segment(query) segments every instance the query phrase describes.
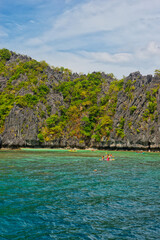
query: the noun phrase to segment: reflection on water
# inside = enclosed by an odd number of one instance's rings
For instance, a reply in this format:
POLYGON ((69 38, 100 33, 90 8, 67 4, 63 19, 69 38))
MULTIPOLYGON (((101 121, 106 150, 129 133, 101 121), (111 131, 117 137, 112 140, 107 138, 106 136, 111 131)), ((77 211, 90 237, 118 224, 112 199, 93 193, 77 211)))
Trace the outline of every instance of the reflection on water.
POLYGON ((115 161, 108 162, 99 160, 106 152, 99 151, 95 152, 85 151, 70 152, 66 151, 4 151, 0 151, 0 239, 28 239, 45 240, 56 239, 158 239, 160 234, 159 224, 160 220, 159 210, 160 204, 159 196, 160 164, 160 153, 148 153, 140 154, 132 152, 111 152, 115 157, 115 161))

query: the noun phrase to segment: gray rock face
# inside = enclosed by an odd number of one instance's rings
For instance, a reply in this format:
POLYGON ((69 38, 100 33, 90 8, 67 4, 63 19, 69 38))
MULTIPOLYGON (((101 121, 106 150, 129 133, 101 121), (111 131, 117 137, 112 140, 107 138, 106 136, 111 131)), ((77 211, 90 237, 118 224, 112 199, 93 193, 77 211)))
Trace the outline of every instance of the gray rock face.
MULTIPOLYGON (((114 130, 111 135, 111 138, 115 140, 114 146, 118 148, 129 149, 159 149, 160 147, 159 122, 160 124, 160 108, 158 103, 157 107, 157 114, 153 115, 153 119, 149 119, 143 122, 144 114, 147 108, 149 103, 147 102, 146 95, 147 92, 151 92, 153 89, 157 88, 157 81, 150 75, 144 77, 137 72, 132 74, 128 78, 124 79, 126 84, 128 79, 136 82, 133 84, 134 88, 134 95, 130 99, 125 92, 119 92, 118 99, 116 111, 114 118, 114 122, 113 127, 114 130), (123 129, 125 134, 124 138, 117 137, 115 129, 118 127, 119 119, 125 118, 124 128, 123 129), (135 111, 131 114, 131 108, 135 107, 135 111), (137 78, 138 76, 138 80, 136 80, 137 78)), ((157 103, 159 100, 159 94, 158 92, 157 103)))
POLYGON ((17 106, 14 106, 6 120, 5 127, 5 129, 2 136, 2 142, 4 147, 14 147, 37 146, 39 145, 39 141, 37 140, 38 128, 38 121, 37 117, 32 109, 28 108, 26 109, 21 109, 17 106))

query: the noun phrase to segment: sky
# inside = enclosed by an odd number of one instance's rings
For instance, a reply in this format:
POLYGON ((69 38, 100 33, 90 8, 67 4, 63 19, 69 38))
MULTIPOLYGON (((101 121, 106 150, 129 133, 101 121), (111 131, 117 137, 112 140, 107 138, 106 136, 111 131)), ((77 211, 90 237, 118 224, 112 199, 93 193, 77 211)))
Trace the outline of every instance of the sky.
POLYGON ((107 73, 112 73, 119 79, 135 71, 139 71, 144 75, 150 74, 154 75, 155 69, 160 69, 160 0, 65 0, 0 0, 0 49, 6 48, 17 53, 27 55, 39 61, 44 60, 52 66, 69 68, 72 72, 83 73, 90 73, 94 71, 99 71, 107 73))

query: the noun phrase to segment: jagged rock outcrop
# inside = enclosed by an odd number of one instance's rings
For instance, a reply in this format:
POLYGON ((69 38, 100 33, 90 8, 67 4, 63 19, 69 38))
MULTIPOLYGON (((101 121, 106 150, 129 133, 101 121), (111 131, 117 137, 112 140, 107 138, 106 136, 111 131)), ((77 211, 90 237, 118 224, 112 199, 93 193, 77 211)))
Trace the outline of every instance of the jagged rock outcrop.
POLYGON ((160 150, 160 77, 158 74, 153 77, 153 75, 143 76, 138 72, 132 73, 121 81, 117 81, 112 75, 103 73, 93 73, 89 75, 79 75, 63 68, 52 68, 44 62, 39 63, 29 57, 9 52, 10 56, 3 60, 0 54, 2 69, 0 72, 0 147, 10 147, 14 148, 23 147, 50 147, 54 148, 63 147, 73 147, 82 148, 91 147, 103 149, 131 149, 160 150))
POLYGON ((15 105, 7 118, 5 124, 5 128, 3 134, 2 133, 3 138, 2 142, 4 147, 15 147, 20 146, 18 147, 33 146, 38 146, 39 142, 37 138, 38 132, 38 120, 37 116, 33 110, 29 108, 23 109, 15 105))

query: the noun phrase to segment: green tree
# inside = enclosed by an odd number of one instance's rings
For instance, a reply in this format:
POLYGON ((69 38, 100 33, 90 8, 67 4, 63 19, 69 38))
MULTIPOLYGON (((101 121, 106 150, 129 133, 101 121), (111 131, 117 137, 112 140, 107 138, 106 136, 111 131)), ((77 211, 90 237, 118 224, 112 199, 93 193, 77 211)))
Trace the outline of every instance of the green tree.
POLYGON ((11 56, 11 52, 7 49, 3 48, 4 49, 0 49, 0 59, 3 60, 9 60, 11 56))

